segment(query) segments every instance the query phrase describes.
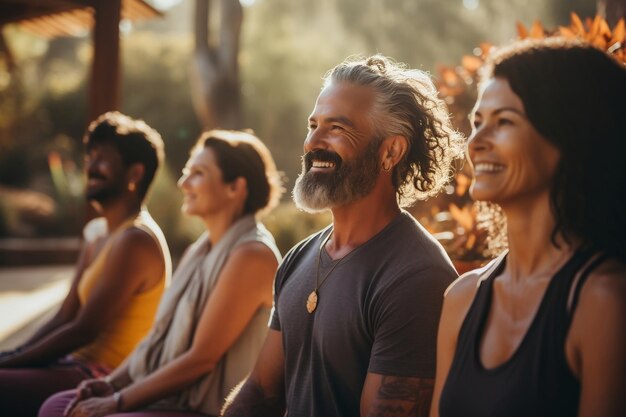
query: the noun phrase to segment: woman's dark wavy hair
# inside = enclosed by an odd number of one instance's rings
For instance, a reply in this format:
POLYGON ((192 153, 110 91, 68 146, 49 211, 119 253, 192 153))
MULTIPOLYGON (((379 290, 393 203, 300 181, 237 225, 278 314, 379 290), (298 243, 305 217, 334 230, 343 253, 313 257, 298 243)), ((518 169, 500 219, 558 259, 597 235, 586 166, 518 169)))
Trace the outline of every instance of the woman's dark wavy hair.
POLYGON ((376 92, 376 101, 371 116, 379 139, 397 135, 405 137, 408 142, 407 153, 394 169, 392 177, 401 205, 411 205, 417 200, 436 195, 450 180, 452 171, 452 162, 463 154, 463 138, 451 125, 447 108, 444 102, 438 97, 438 93, 429 75, 422 71, 409 69, 403 64, 397 63, 381 55, 376 55, 368 58, 356 57, 349 58, 329 71, 324 78, 324 87, 336 82, 345 82, 373 88, 376 92))
POLYGON ((580 240, 584 246, 600 250, 626 260, 626 117, 626 67, 604 52, 589 44, 557 38, 550 38, 538 41, 522 41, 497 51, 490 57, 482 79, 497 78, 506 79, 514 92, 521 99, 530 122, 545 138, 559 149, 561 155, 550 193, 551 208, 556 218, 556 225, 552 235, 553 243, 560 232, 568 242, 574 239, 580 240))
POLYGON ((217 164, 221 171, 223 181, 229 183, 240 177, 246 178, 248 195, 244 204, 244 214, 266 214, 277 205, 284 190, 281 172, 277 171, 275 163, 268 148, 250 131, 214 130, 202 133, 191 153, 203 148, 210 148, 214 152, 217 164))

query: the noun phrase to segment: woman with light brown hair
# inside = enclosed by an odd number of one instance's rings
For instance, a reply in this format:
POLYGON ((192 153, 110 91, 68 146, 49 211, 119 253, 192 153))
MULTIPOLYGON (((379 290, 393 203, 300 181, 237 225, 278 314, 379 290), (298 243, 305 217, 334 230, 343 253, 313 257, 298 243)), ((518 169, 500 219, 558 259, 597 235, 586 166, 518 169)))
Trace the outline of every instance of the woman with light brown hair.
POLYGON ((122 366, 113 371, 107 379, 86 381, 75 391, 61 393, 49 398, 40 411, 40 416, 98 417, 118 414, 144 416, 217 416, 224 399, 231 389, 250 372, 264 340, 272 301, 272 283, 280 257, 272 236, 254 216, 275 206, 282 192, 281 182, 270 153, 258 138, 249 133, 230 131, 211 131, 202 135, 192 151, 179 183, 184 196, 182 210, 185 214, 199 217, 208 229, 185 253, 174 275, 172 286, 165 295, 150 333, 122 366))

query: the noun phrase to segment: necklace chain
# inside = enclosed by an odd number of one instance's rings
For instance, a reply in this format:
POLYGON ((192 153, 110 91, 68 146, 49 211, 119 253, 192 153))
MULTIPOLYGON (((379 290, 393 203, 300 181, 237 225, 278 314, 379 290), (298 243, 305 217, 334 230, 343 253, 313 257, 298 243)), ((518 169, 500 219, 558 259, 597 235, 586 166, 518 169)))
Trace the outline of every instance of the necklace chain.
POLYGON ((326 244, 329 240, 333 232, 332 229, 323 241, 320 246, 318 253, 317 265, 316 270, 316 280, 314 289, 307 298, 306 305, 307 311, 311 314, 316 310, 319 299, 318 291, 337 266, 349 257, 354 251, 354 250, 337 261, 323 277, 321 281, 319 280, 320 276, 320 271, 322 252, 326 244))

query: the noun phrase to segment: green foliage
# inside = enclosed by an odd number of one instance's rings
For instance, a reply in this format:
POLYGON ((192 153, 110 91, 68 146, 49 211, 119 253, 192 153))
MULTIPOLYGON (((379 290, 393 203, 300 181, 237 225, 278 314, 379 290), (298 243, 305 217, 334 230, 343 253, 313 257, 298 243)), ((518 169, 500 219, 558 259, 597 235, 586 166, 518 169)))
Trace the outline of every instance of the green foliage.
POLYGON ((126 37, 123 42, 123 94, 122 111, 133 117, 143 119, 160 133, 165 141, 168 164, 174 172, 180 172, 187 159, 189 151, 199 135, 200 127, 194 113, 189 92, 189 58, 192 46, 190 34, 172 34, 160 36, 144 31, 137 31, 126 37))
MULTIPOLYGON (((253 129, 269 146, 279 167, 292 181, 299 171, 307 118, 314 105, 324 73, 349 55, 383 53, 416 68, 433 71, 439 63, 456 66, 460 57, 484 40, 497 44, 513 38, 516 19, 528 24, 538 17, 549 26, 567 21, 570 10, 592 7, 583 0, 564 2, 556 0, 482 0, 476 10, 464 9, 462 1, 414 0, 259 0, 245 9, 240 58, 245 126, 253 129)), ((15 28, 4 30, 18 65, 16 72, 9 75, 0 56, 0 184, 31 188, 54 198, 57 206, 54 211, 56 226, 40 228, 64 234, 76 234, 81 220, 72 204, 82 207, 82 196, 68 190, 60 176, 53 182, 48 160, 51 150, 60 154, 64 176, 75 178, 82 168, 82 135, 87 124, 87 86, 91 49, 89 37, 58 39, 48 42, 15 28)), ((157 179, 149 206, 176 250, 195 238, 202 230, 202 226, 180 216, 176 179, 200 130, 191 103, 188 78, 192 43, 191 29, 193 0, 184 0, 177 6, 168 10, 165 18, 136 25, 122 40, 122 111, 134 117, 142 118, 161 133, 166 144, 168 166, 157 179)), ((330 221, 328 216, 310 216, 296 210, 288 201, 265 219, 284 252, 293 244, 330 221)))

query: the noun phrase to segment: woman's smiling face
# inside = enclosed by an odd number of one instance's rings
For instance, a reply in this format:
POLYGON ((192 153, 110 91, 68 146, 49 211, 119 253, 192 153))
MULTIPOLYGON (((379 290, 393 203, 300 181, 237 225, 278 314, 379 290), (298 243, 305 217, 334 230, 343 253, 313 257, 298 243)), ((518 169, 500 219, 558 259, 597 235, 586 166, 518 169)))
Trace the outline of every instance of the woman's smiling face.
POLYGON ((214 151, 211 148, 205 147, 194 152, 188 161, 181 177, 178 182, 179 187, 183 193, 184 198, 182 207, 182 211, 187 215, 196 216, 203 218, 211 215, 223 210, 228 203, 229 199, 229 184, 223 182, 222 172, 217 163, 214 151))
POLYGON ((474 178, 470 191, 471 196, 476 200, 490 201, 501 205, 527 198, 533 198, 544 193, 549 193, 553 177, 560 159, 560 154, 557 148, 549 142, 536 130, 527 117, 522 101, 512 90, 507 80, 500 78, 494 78, 486 82, 474 110, 472 117, 473 130, 468 142, 467 152, 473 168, 474 178))

